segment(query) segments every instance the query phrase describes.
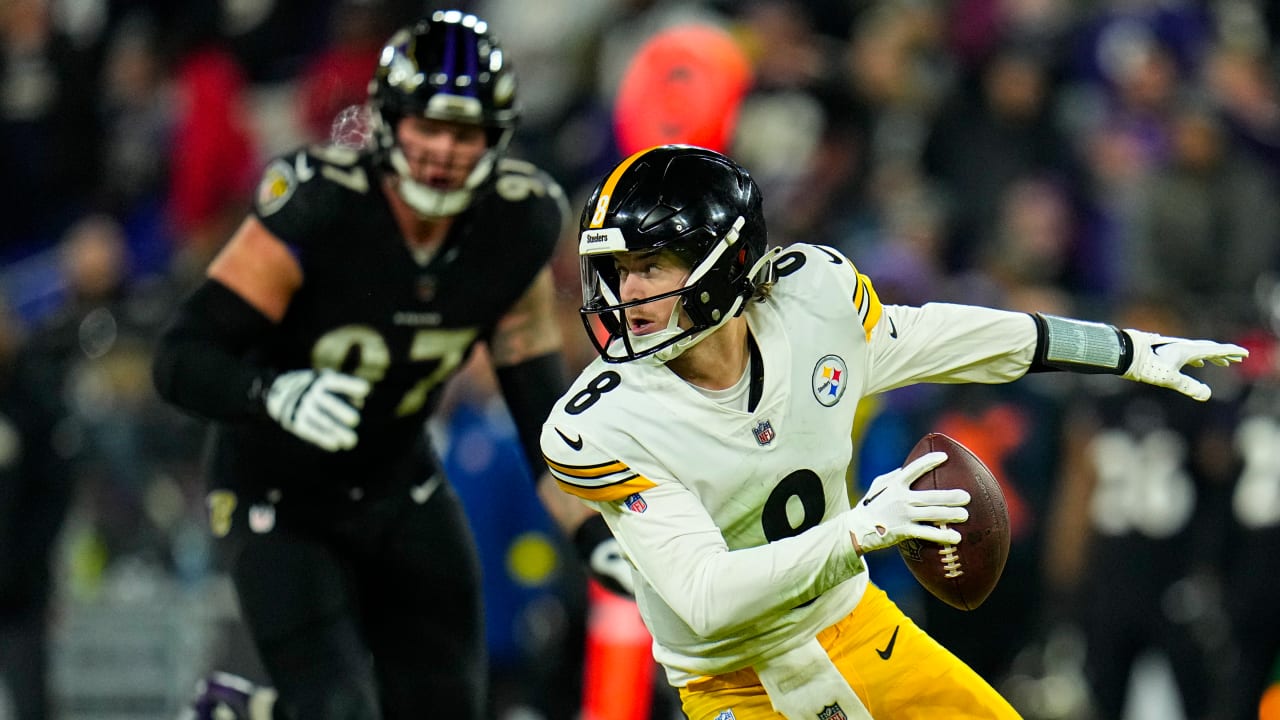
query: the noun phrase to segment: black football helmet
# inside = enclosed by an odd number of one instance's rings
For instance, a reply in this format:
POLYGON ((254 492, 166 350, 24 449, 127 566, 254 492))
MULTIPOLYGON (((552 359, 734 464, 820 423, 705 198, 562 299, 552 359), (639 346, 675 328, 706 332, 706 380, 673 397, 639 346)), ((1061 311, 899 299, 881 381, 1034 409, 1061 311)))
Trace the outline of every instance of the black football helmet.
POLYGON ((441 10, 412 26, 400 29, 384 45, 369 89, 375 143, 385 165, 397 173, 400 196, 417 211, 428 216, 452 216, 466 208, 474 194, 490 179, 495 165, 509 143, 519 116, 515 77, 497 40, 488 31, 487 23, 473 15, 454 10, 441 10), (412 180, 407 161, 396 140, 397 123, 406 115, 481 125, 487 132, 489 148, 460 190, 440 191, 412 180))
POLYGON ((589 337, 606 362, 623 362, 651 356, 663 363, 677 356, 742 311, 760 286, 773 282, 773 253, 766 252, 767 234, 760 191, 747 171, 719 152, 688 145, 665 145, 638 152, 617 165, 595 189, 582 212, 579 250, 584 304, 580 312, 589 337), (674 252, 691 270, 684 286, 667 294, 621 303, 620 278, 613 259, 616 253, 666 249, 674 252), (680 297, 667 328, 651 335, 633 336, 624 316, 625 309, 673 296, 680 297), (685 329, 677 326, 681 308, 693 324, 685 329), (591 318, 598 317, 606 336, 597 336, 591 318))

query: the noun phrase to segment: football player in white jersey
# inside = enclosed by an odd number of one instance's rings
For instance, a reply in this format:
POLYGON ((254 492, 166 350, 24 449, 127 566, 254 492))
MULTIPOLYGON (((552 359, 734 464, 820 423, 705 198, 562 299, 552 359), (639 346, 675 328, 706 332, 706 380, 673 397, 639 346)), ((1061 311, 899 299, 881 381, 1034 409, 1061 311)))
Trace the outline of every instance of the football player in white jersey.
POLYGON ((690 146, 663 146, 636 153, 619 164, 597 187, 583 212, 580 239, 584 323, 601 356, 584 370, 544 424, 541 448, 561 488, 601 512, 600 532, 612 532, 623 555, 641 614, 654 639, 653 650, 692 720, 884 718, 1013 718, 1018 714, 990 685, 911 622, 869 579, 861 555, 911 538, 957 544, 959 533, 930 524, 964 521, 969 498, 963 490, 911 491, 911 482, 946 459, 935 452, 875 479, 861 502, 851 504, 845 481, 855 407, 862 397, 917 382, 1008 382, 1033 369, 1109 372, 1207 399, 1210 388, 1182 373, 1182 366, 1239 361, 1248 353, 1239 346, 1167 337, 1063 318, 948 304, 882 306, 869 279, 831 248, 800 244, 768 251, 759 190, 746 171, 721 154, 690 146))

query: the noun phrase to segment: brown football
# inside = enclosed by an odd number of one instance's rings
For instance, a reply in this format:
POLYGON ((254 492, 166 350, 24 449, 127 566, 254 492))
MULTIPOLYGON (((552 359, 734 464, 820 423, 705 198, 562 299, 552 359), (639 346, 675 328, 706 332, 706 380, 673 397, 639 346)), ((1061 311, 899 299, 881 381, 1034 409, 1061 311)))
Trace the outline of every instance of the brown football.
POLYGON ((1007 506, 997 479, 974 453, 954 439, 941 433, 930 433, 921 439, 910 452, 904 464, 932 451, 944 451, 949 459, 912 483, 913 490, 964 488, 970 495, 968 521, 953 526, 963 537, 958 545, 942 545, 910 538, 899 544, 898 548, 907 566, 922 586, 939 599, 960 610, 972 610, 981 605, 994 589, 1006 564, 1010 547, 1010 524, 1007 506))

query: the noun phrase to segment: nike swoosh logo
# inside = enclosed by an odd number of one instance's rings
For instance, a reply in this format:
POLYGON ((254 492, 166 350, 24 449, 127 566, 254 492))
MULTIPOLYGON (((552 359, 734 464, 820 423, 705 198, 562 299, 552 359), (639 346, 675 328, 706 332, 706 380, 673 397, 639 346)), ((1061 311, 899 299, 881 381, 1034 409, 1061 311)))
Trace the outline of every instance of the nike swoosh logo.
POLYGON ((583 441, 580 436, 576 439, 571 439, 556 427, 555 431, 566 444, 575 451, 581 451, 583 447, 583 441))
POLYGON ((822 247, 817 248, 827 255, 830 263, 838 265, 844 264, 845 260, 841 257, 822 247))
POLYGON ((898 336, 898 332, 895 324, 891 316, 886 315, 890 326, 890 337, 896 339, 898 336))
POLYGON ((890 659, 894 649, 900 626, 896 626, 886 648, 882 649, 876 649, 877 654, 884 660, 890 659))
POLYGON ((314 176, 315 172, 314 168, 310 167, 305 153, 300 152, 296 157, 295 164, 295 172, 299 182, 306 182, 314 176))
POLYGON ((1163 347, 1172 344, 1172 342, 1166 342, 1162 343, 1159 343, 1151 345, 1151 349, 1153 353, 1158 355, 1158 350, 1163 347))
POLYGON ((882 488, 874 494, 864 498, 862 501, 862 505, 867 506, 871 502, 881 495, 888 488, 882 488))

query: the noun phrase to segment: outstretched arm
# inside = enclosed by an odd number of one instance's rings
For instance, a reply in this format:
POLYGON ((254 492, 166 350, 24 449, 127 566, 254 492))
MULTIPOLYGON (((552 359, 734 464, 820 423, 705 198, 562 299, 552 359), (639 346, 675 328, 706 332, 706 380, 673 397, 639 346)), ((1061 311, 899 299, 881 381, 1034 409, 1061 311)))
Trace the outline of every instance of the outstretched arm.
POLYGON ((1110 325, 1035 313, 1038 336, 1035 359, 1031 371, 1066 370, 1078 372, 1118 374, 1127 379, 1172 389, 1199 401, 1207 401, 1212 391, 1207 385, 1182 372, 1185 367, 1203 367, 1206 361, 1222 366, 1241 361, 1250 353, 1239 345, 1171 337, 1134 329, 1121 330, 1110 325))

